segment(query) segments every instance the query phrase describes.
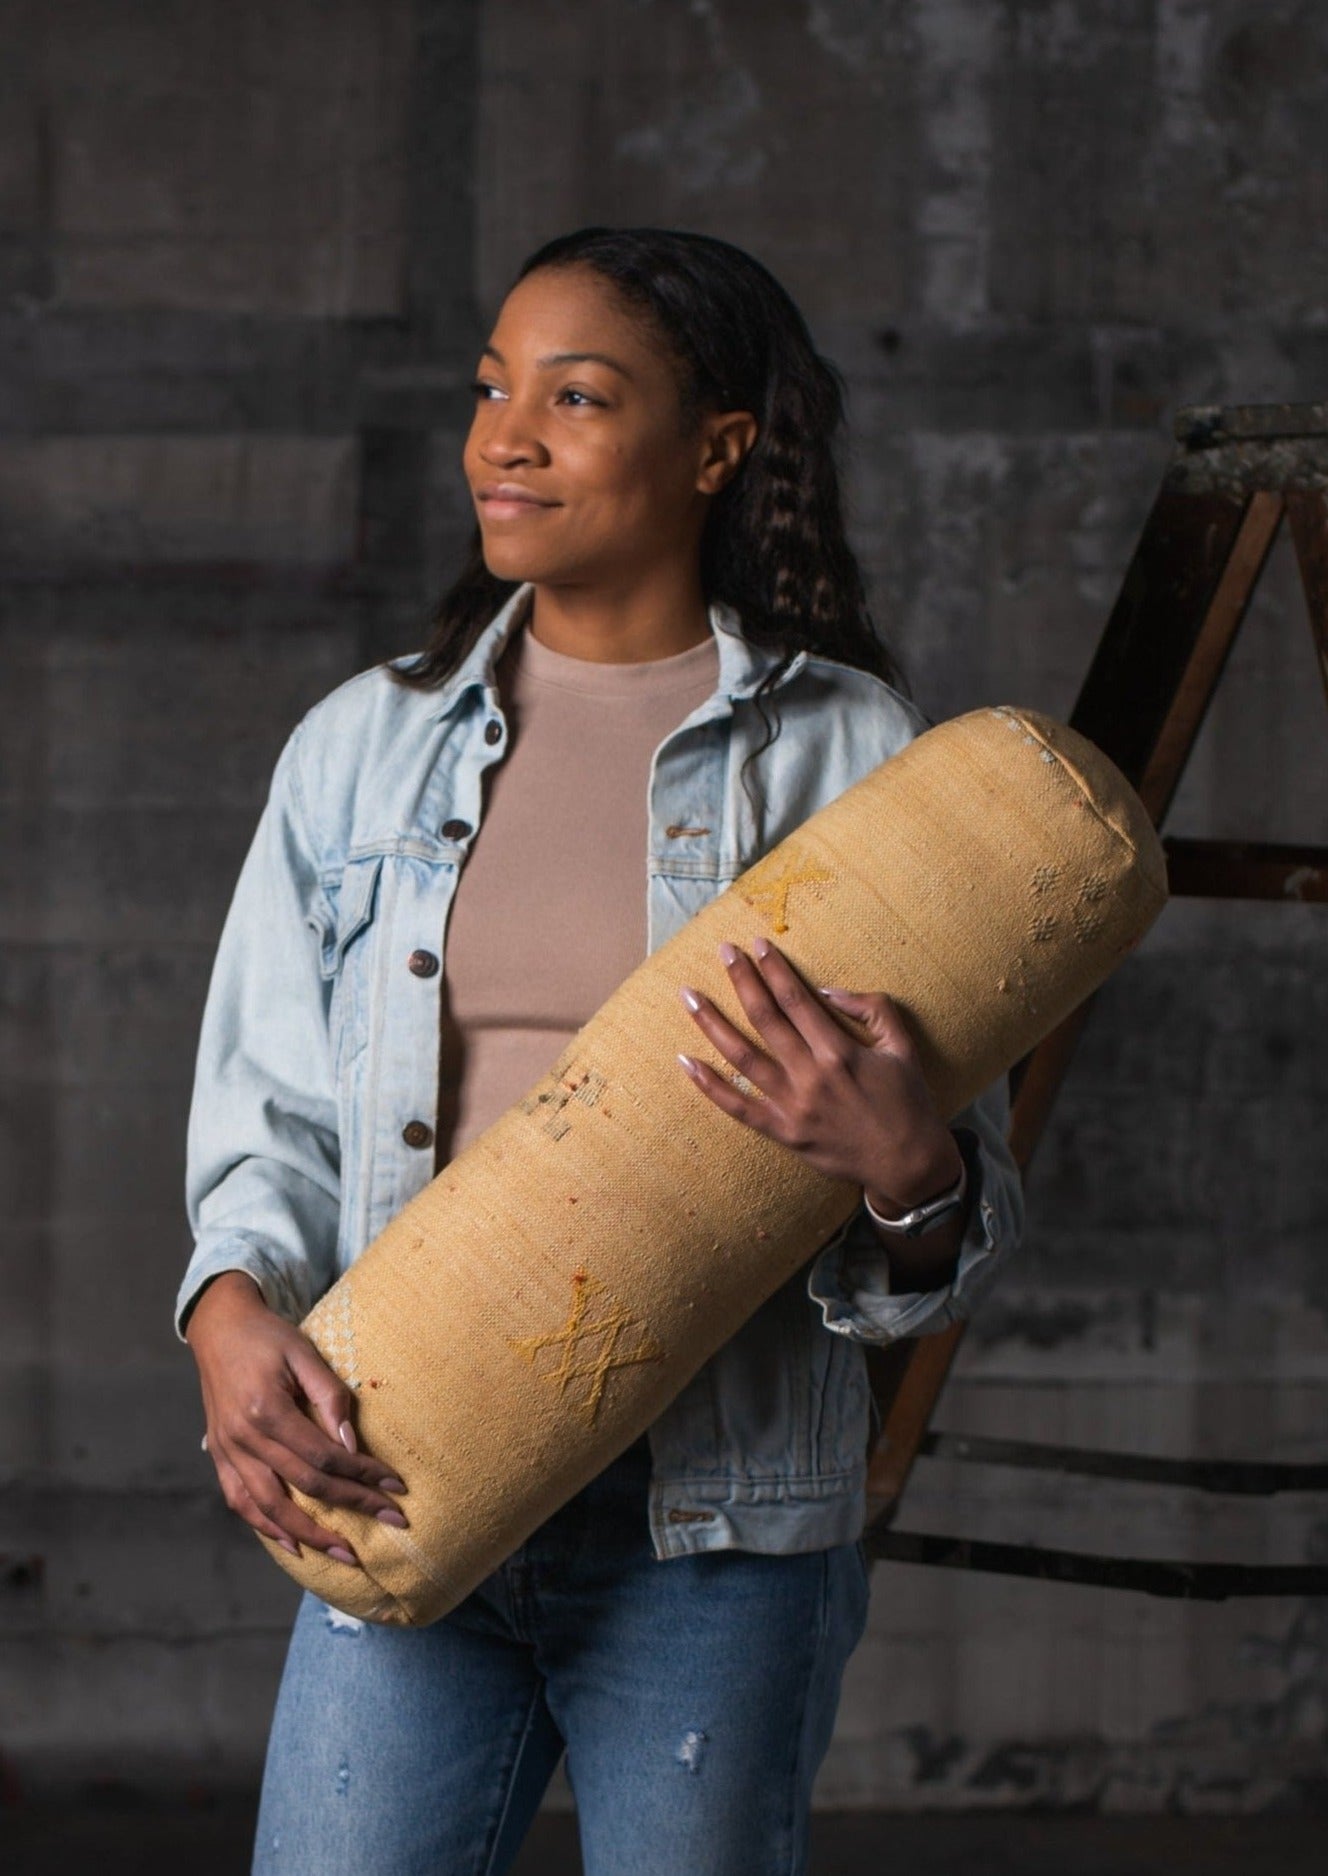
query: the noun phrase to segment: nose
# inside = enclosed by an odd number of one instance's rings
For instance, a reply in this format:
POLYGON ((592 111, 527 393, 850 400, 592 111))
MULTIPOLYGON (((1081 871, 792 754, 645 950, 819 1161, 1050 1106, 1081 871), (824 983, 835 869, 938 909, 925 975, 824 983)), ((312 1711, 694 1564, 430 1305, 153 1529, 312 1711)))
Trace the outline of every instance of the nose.
POLYGON ((513 397, 507 400, 492 400, 477 411, 478 453, 484 461, 496 467, 506 467, 525 462, 547 461, 547 452, 529 415, 513 397))

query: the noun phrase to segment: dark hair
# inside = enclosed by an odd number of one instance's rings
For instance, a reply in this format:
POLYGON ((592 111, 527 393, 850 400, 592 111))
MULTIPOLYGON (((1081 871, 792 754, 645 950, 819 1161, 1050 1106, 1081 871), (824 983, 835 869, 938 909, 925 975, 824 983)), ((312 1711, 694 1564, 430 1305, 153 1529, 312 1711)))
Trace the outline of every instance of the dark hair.
MULTIPOLYGON (((767 732, 758 755, 777 735, 763 704, 796 652, 805 649, 869 671, 902 690, 904 681, 893 657, 871 624, 861 571, 845 536, 836 455, 844 418, 843 380, 834 366, 817 353, 803 316, 771 272, 740 248, 711 236, 666 229, 589 227, 550 241, 525 260, 517 281, 542 268, 588 267, 613 284, 626 303, 646 316, 678 363, 681 402, 688 421, 704 410, 749 410, 758 418, 759 435, 739 470, 712 500, 701 540, 701 582, 707 601, 722 600, 736 608, 745 637, 782 653, 754 696, 767 732)), ((476 526, 464 567, 442 600, 428 646, 406 667, 393 669, 398 681, 422 688, 436 688, 456 670, 515 585, 488 572, 476 526)))

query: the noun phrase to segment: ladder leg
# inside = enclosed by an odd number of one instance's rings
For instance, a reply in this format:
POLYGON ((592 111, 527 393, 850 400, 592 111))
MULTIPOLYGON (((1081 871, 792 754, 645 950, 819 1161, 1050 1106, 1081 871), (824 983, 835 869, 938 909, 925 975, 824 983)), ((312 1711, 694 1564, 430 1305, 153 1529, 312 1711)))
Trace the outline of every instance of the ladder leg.
POLYGON ((1156 825, 1160 826, 1190 754, 1239 627, 1276 536, 1283 510, 1283 497, 1265 490, 1252 493, 1182 674, 1173 702, 1161 725, 1138 790, 1156 825))
POLYGON ((1287 512, 1309 610, 1310 620, 1326 696, 1328 692, 1328 490, 1296 487, 1287 493, 1287 512))
POLYGON ((867 1485, 867 1527, 887 1525, 897 1507, 963 1335, 962 1324, 881 1353, 876 1357, 899 1355, 906 1363, 885 1406, 882 1427, 868 1466, 867 1485))
POLYGON ((1170 470, 1150 511, 1069 722, 1107 753, 1136 789, 1142 779, 1239 534, 1248 499, 1241 494, 1189 495, 1174 489, 1170 470))
POLYGON ((1195 495, 1164 486, 1147 522, 1118 599, 1069 722, 1107 753, 1143 797, 1156 824, 1160 824, 1277 530, 1283 507, 1281 495, 1261 490, 1245 496, 1195 495))

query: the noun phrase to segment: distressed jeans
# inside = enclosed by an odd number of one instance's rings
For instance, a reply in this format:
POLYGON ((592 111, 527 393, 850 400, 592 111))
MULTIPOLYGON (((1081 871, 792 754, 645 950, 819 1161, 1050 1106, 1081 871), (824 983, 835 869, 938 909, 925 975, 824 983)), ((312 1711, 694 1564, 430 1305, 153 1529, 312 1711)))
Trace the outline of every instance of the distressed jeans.
POLYGON ((657 1561, 646 1528, 650 1446, 644 1436, 546 1522, 449 1615, 418 1631, 362 1624, 306 1594, 296 1619, 269 1742, 254 1861, 255 1876, 497 1876, 510 1868, 564 1749, 587 1876, 793 1876, 805 1871, 811 1790, 833 1730, 843 1670, 866 1625, 869 1568, 860 1542, 788 1556, 725 1550, 657 1561))

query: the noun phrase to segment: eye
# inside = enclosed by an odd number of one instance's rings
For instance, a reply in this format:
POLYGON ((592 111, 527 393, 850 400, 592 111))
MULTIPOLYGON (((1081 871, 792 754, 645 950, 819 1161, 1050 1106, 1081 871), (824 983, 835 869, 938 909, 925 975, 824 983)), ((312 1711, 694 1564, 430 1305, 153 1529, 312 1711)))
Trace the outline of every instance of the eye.
POLYGON ((559 394, 559 400, 568 399, 575 399, 580 401, 573 407, 590 406, 603 406, 603 400, 592 396, 576 387, 565 387, 559 394))
POLYGON ((488 401, 490 393, 501 396, 502 394, 498 387, 482 380, 474 380, 469 387, 474 397, 481 401, 488 401))

